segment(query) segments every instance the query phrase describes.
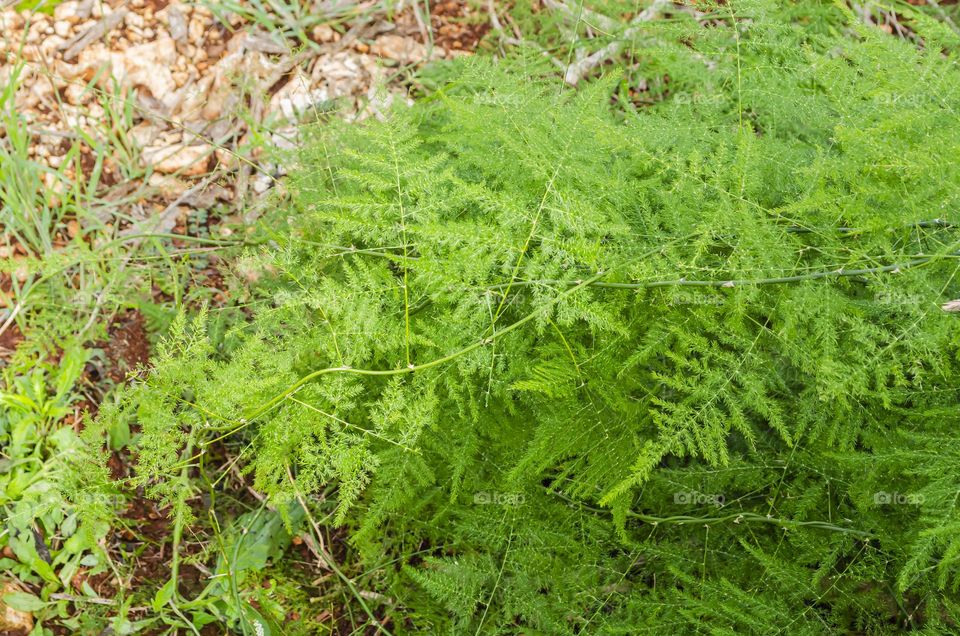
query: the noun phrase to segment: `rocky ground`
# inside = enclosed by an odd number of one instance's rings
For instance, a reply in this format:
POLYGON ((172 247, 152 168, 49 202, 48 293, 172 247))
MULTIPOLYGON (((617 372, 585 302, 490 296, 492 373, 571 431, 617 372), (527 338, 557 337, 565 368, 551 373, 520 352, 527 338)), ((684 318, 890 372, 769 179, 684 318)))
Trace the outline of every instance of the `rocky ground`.
MULTIPOLYGON (((0 11, 0 86, 15 87, 14 105, 29 129, 29 156, 58 171, 79 139, 80 170, 102 169, 100 184, 144 195, 158 206, 182 196, 196 177, 231 172, 235 178, 220 181, 210 196, 230 201, 268 190, 281 169, 262 160, 264 147, 285 148, 295 143, 298 124, 332 108, 350 117, 376 116, 396 98, 405 98, 405 70, 429 60, 462 55, 475 48, 489 21, 462 1, 433 4, 429 30, 421 11, 404 2, 385 8, 378 2, 321 2, 298 15, 224 10, 221 5, 142 0, 103 3, 96 0, 66 0, 47 13, 7 8, 0 11), (85 140, 108 140, 109 151, 85 140)), ((71 179, 76 169, 72 164, 63 171, 71 179)), ((52 171, 47 185, 56 187, 52 171)))

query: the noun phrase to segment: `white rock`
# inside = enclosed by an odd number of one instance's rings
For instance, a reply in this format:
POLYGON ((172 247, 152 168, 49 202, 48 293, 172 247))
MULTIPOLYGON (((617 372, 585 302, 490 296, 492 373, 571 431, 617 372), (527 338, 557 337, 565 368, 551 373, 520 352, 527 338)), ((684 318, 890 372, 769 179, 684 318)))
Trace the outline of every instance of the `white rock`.
POLYGON ((270 188, 273 180, 268 175, 260 173, 254 178, 252 186, 254 190, 257 194, 262 194, 270 188))
POLYGON ((57 21, 67 21, 73 23, 80 21, 81 17, 80 12, 79 2, 72 0, 65 0, 64 2, 60 2, 54 9, 54 19, 57 21))
POLYGON ((301 116, 315 108, 319 104, 329 100, 329 94, 326 88, 320 88, 310 89, 310 78, 297 68, 292 79, 277 91, 270 100, 269 112, 276 116, 281 116, 292 123, 299 120, 301 116))
POLYGON ((176 58, 176 51, 174 39, 166 38, 153 42, 131 47, 124 52, 124 62, 129 81, 135 85, 147 88, 153 97, 168 107, 172 106, 176 97, 174 93, 176 86, 169 68, 176 58))
POLYGON ((213 149, 209 144, 195 145, 178 144, 170 146, 150 146, 143 150, 142 157, 145 164, 152 167, 157 172, 167 174, 179 172, 180 176, 197 176, 207 172, 209 157, 213 149))
POLYGON ((426 48, 421 44, 412 38, 391 34, 379 37, 370 48, 372 54, 404 63, 421 62, 427 57, 426 48))
POLYGON ((0 11, 0 31, 7 33, 13 32, 13 30, 20 28, 23 23, 23 18, 19 13, 11 9, 0 11))
POLYGON ((157 189, 158 193, 166 200, 174 200, 187 190, 187 184, 172 176, 157 173, 153 173, 148 180, 148 185, 153 188, 157 189))
POLYGON ((322 24, 314 27, 312 31, 312 35, 313 39, 319 42, 332 42, 339 39, 339 35, 329 24, 322 24))
POLYGON ((128 130, 127 135, 136 142, 136 145, 141 148, 145 148, 153 144, 159 138, 159 132, 155 126, 149 121, 143 121, 128 130))
POLYGON ((176 50, 174 41, 170 38, 163 38, 152 42, 130 47, 121 52, 109 50, 101 43, 94 44, 80 52, 77 68, 72 70, 63 69, 70 75, 79 75, 88 81, 100 73, 100 83, 102 88, 111 89, 111 78, 129 86, 145 88, 155 100, 169 110, 176 105, 180 98, 175 92, 177 87, 171 73, 170 68, 176 59, 176 50), (101 72, 106 65, 110 68, 108 73, 101 72))

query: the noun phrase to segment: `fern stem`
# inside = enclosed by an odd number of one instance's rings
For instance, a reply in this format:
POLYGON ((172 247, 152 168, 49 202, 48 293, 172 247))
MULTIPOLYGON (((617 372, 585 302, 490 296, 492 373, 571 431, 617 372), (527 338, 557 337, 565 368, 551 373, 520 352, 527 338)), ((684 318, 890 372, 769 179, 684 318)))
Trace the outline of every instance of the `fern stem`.
MULTIPOLYGON (((769 523, 788 529, 794 529, 802 527, 825 530, 856 536, 866 539, 875 538, 875 534, 868 531, 845 527, 822 521, 799 521, 781 518, 750 512, 738 512, 725 515, 697 517, 686 515, 675 515, 667 517, 661 517, 628 510, 625 515, 655 525, 665 524, 686 525, 692 525, 710 523, 721 523, 731 521, 737 524, 744 522, 769 523)), ((565 496, 555 491, 549 492, 572 504, 576 504, 582 509, 600 513, 606 513, 610 511, 593 507, 565 496)))
POLYGON ((232 560, 228 564, 228 569, 231 592, 240 617, 240 625, 244 636, 247 636, 248 632, 247 627, 249 620, 243 612, 243 602, 241 598, 235 569, 235 565, 239 559, 240 549, 244 539, 249 532, 249 528, 253 526, 266 507, 266 502, 261 505, 248 525, 242 527, 236 539, 232 556, 232 560))
POLYGON ((563 299, 601 279, 608 272, 602 271, 589 278, 582 281, 503 329, 488 337, 478 340, 471 344, 447 355, 422 364, 387 370, 361 369, 348 366, 329 367, 312 372, 302 377, 285 390, 272 398, 249 414, 238 430, 272 408, 309 382, 321 376, 333 373, 345 373, 372 376, 392 376, 412 373, 421 371, 447 363, 481 347, 492 343, 497 338, 504 336, 536 318, 539 314, 563 299))
POLYGON ((401 238, 403 245, 403 252, 404 262, 402 267, 403 283, 405 327, 405 344, 406 362, 408 367, 412 365, 410 349, 411 332, 410 323, 410 309, 408 279, 408 269, 406 261, 408 254, 408 246, 406 230, 406 215, 403 200, 403 193, 401 184, 399 164, 395 145, 391 138, 391 147, 394 163, 397 199, 400 211, 401 238))
MULTIPOLYGON (((883 228, 884 230, 889 231, 896 229, 933 228, 951 228, 955 227, 953 224, 943 219, 938 218, 933 220, 921 221, 907 224, 897 227, 883 228)), ((865 228, 847 227, 842 226, 832 229, 841 234, 847 236, 854 236, 871 231, 865 228)), ((789 233, 821 233, 822 231, 811 227, 799 226, 794 225, 785 227, 785 231, 789 233)))
MULTIPOLYGON (((481 633, 482 628, 497 591, 502 580, 504 571, 511 547, 514 535, 513 529, 511 525, 511 529, 495 583, 486 604, 475 634, 477 636, 481 633)), ((504 519, 506 518, 507 513, 505 510, 504 519)))
POLYGON ((531 224, 530 230, 515 264, 511 277, 511 281, 502 294, 500 302, 494 314, 491 325, 491 332, 495 330, 495 326, 503 310, 513 282, 515 281, 528 250, 538 227, 539 221, 546 203, 548 195, 552 192, 553 185, 562 165, 558 163, 553 174, 547 184, 531 224))
MULTIPOLYGON (((709 280, 688 280, 684 278, 669 280, 627 283, 592 281, 589 286, 601 288, 632 289, 691 286, 706 287, 731 287, 781 284, 836 277, 849 277, 883 273, 897 272, 927 264, 940 258, 952 258, 960 256, 960 251, 946 254, 925 256, 899 263, 868 268, 846 269, 842 268, 835 270, 815 272, 801 275, 755 279, 709 280)), ((516 281, 488 286, 484 289, 493 290, 501 289, 508 286, 558 285, 581 286, 579 282, 551 279, 516 281)))
MULTIPOLYGON (((174 530, 172 540, 171 577, 174 582, 174 599, 177 595, 176 587, 179 570, 179 548, 182 536, 183 524, 183 518, 182 514, 176 514, 175 519, 174 530)), ((181 492, 180 506, 185 505, 185 501, 186 493, 189 492, 189 469, 192 464, 186 464, 181 468, 180 479, 183 485, 181 492)), ((188 457, 191 455, 194 443, 194 432, 192 428, 188 437, 184 455, 188 457)))

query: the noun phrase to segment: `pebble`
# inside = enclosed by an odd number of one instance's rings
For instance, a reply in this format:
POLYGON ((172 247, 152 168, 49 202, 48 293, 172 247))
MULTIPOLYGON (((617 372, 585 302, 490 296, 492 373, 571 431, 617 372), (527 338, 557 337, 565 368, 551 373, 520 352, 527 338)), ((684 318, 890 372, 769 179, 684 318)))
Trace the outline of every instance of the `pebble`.
POLYGON ((6 32, 10 32, 15 29, 19 29, 23 24, 23 18, 19 13, 13 10, 8 9, 6 10, 0 11, 0 30, 6 32))
POLYGON ((158 173, 154 173, 148 180, 148 186, 155 188, 162 197, 167 200, 171 200, 175 199, 183 193, 188 187, 185 183, 171 176, 158 173))
POLYGON ((26 37, 26 43, 31 44, 39 42, 43 33, 45 26, 43 23, 37 22, 32 25, 28 31, 26 37))
POLYGON ((268 175, 262 174, 258 174, 253 181, 253 189, 258 194, 263 194, 269 189, 272 183, 272 179, 268 175))
POLYGON ((311 34, 314 40, 321 43, 334 42, 339 39, 339 35, 329 24, 322 24, 314 27, 311 34))
POLYGON ((173 146, 148 147, 143 150, 141 157, 146 164, 152 166, 156 172, 167 174, 177 172, 184 177, 200 175, 206 173, 212 148, 208 145, 186 145, 180 144, 173 146))
POLYGON ((58 3, 54 9, 54 19, 57 21, 66 21, 70 23, 76 23, 81 20, 80 13, 79 2, 72 0, 65 0, 64 2, 58 3))
POLYGON ((196 44, 200 44, 202 41, 204 33, 209 23, 207 19, 199 15, 195 12, 193 17, 190 18, 188 29, 188 38, 191 43, 196 44))
POLYGON ((427 54, 426 48, 421 44, 412 38, 395 35, 384 35, 377 40, 370 49, 373 54, 403 63, 418 62, 426 58, 427 54))

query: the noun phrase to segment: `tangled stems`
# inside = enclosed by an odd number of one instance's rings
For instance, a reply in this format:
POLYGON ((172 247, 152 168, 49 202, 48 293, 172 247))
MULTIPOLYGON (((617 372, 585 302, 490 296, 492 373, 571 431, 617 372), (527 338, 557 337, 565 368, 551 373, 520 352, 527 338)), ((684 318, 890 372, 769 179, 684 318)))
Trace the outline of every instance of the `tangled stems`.
POLYGON ((867 539, 876 537, 873 533, 852 528, 848 528, 821 521, 798 521, 786 519, 750 512, 741 512, 720 516, 713 516, 697 517, 682 515, 677 515, 666 517, 659 517, 630 511, 626 515, 654 525, 665 524, 683 525, 719 523, 730 521, 736 524, 743 522, 756 522, 773 524, 788 529, 806 527, 843 533, 867 539))
POLYGON ((438 366, 454 360, 483 346, 491 344, 494 340, 515 330, 536 318, 539 314, 575 292, 596 282, 606 275, 606 271, 601 271, 593 276, 580 282, 507 327, 498 331, 490 336, 476 341, 469 345, 449 354, 419 365, 410 364, 406 367, 385 370, 361 369, 348 366, 329 367, 312 372, 302 377, 289 387, 249 413, 241 425, 243 425, 257 418, 294 393, 307 383, 321 376, 333 373, 345 373, 372 376, 392 376, 412 373, 438 366))
MULTIPOLYGON (((211 440, 202 443, 201 446, 207 446, 225 438, 242 429, 259 417, 292 395, 302 387, 316 378, 333 373, 344 373, 371 376, 393 376, 413 373, 445 364, 481 347, 489 345, 498 338, 519 328, 534 319, 541 313, 563 299, 599 280, 606 275, 607 271, 601 271, 562 293, 517 321, 487 337, 476 341, 469 345, 449 354, 421 364, 393 369, 382 370, 354 368, 346 365, 321 369, 310 373, 302 377, 283 391, 249 412, 247 416, 239 420, 229 420, 218 415, 218 419, 228 420, 232 426, 220 427, 211 427, 210 430, 221 431, 225 430, 225 433, 211 440)), ((191 403, 186 403, 194 408, 201 409, 198 405, 191 403)))
MULTIPOLYGON (((747 511, 736 512, 724 515, 699 517, 686 515, 674 515, 666 517, 662 517, 631 511, 626 511, 626 516, 657 526, 661 524, 686 525, 722 523, 731 521, 737 525, 744 522, 767 523, 779 526, 785 529, 793 529, 805 527, 843 533, 865 539, 875 538, 875 534, 867 531, 844 527, 832 523, 820 521, 800 521, 785 519, 747 511)), ((549 492, 572 505, 577 505, 582 509, 597 513, 606 513, 610 511, 592 507, 571 499, 556 491, 549 492)))
MULTIPOLYGON (((754 279, 704 280, 688 280, 684 278, 669 280, 625 283, 593 281, 590 285, 600 288, 636 289, 689 286, 731 288, 736 287, 781 284, 828 278, 854 277, 882 273, 896 273, 930 263, 941 258, 953 258, 960 257, 960 252, 952 252, 939 255, 921 256, 908 261, 878 267, 850 269, 841 268, 834 270, 814 272, 800 275, 754 279)), ((580 286, 580 282, 557 280, 532 280, 528 281, 513 281, 512 286, 555 285, 573 285, 580 286)), ((507 282, 486 287, 489 291, 507 288, 507 282)))
MULTIPOLYGON (((452 353, 421 364, 409 364, 405 367, 383 370, 353 368, 346 365, 321 369, 310 373, 302 377, 283 391, 259 406, 254 408, 237 425, 225 434, 229 435, 242 428, 277 405, 311 381, 324 375, 335 373, 345 373, 370 376, 394 376, 417 372, 445 364, 484 346, 532 321, 545 310, 550 308, 579 290, 597 283, 608 274, 610 270, 601 270, 589 278, 575 282, 571 287, 517 321, 487 337, 478 340, 452 353)), ((692 233, 672 240, 641 255, 640 260, 653 255, 669 245, 692 239, 700 233, 692 233)))
MULTIPOLYGON (((575 281, 551 280, 513 281, 513 286, 552 285, 568 285, 568 289, 505 328, 449 354, 421 364, 410 364, 405 367, 390 369, 371 369, 355 368, 345 365, 320 369, 303 376, 284 390, 260 405, 251 409, 244 418, 230 422, 229 426, 216 428, 212 430, 227 430, 225 434, 203 445, 217 441, 241 429, 286 399, 308 383, 322 376, 337 373, 371 376, 396 376, 422 371, 445 364, 484 346, 532 321, 545 310, 552 307, 565 298, 586 287, 625 289, 634 289, 676 286, 691 286, 728 288, 751 285, 781 284, 837 277, 850 277, 884 273, 896 273, 931 263, 943 258, 955 258, 960 256, 955 244, 946 252, 934 255, 919 255, 913 259, 888 265, 866 268, 846 269, 842 268, 799 275, 761 279, 717 280, 693 280, 679 279, 628 283, 606 282, 602 280, 611 270, 602 270, 588 278, 575 281)), ((665 248, 667 243, 649 251, 641 256, 641 260, 665 248)), ((668 242, 670 244, 690 239, 698 234, 694 233, 668 242)), ((506 288, 507 283, 491 285, 485 289, 494 290, 506 288)))

